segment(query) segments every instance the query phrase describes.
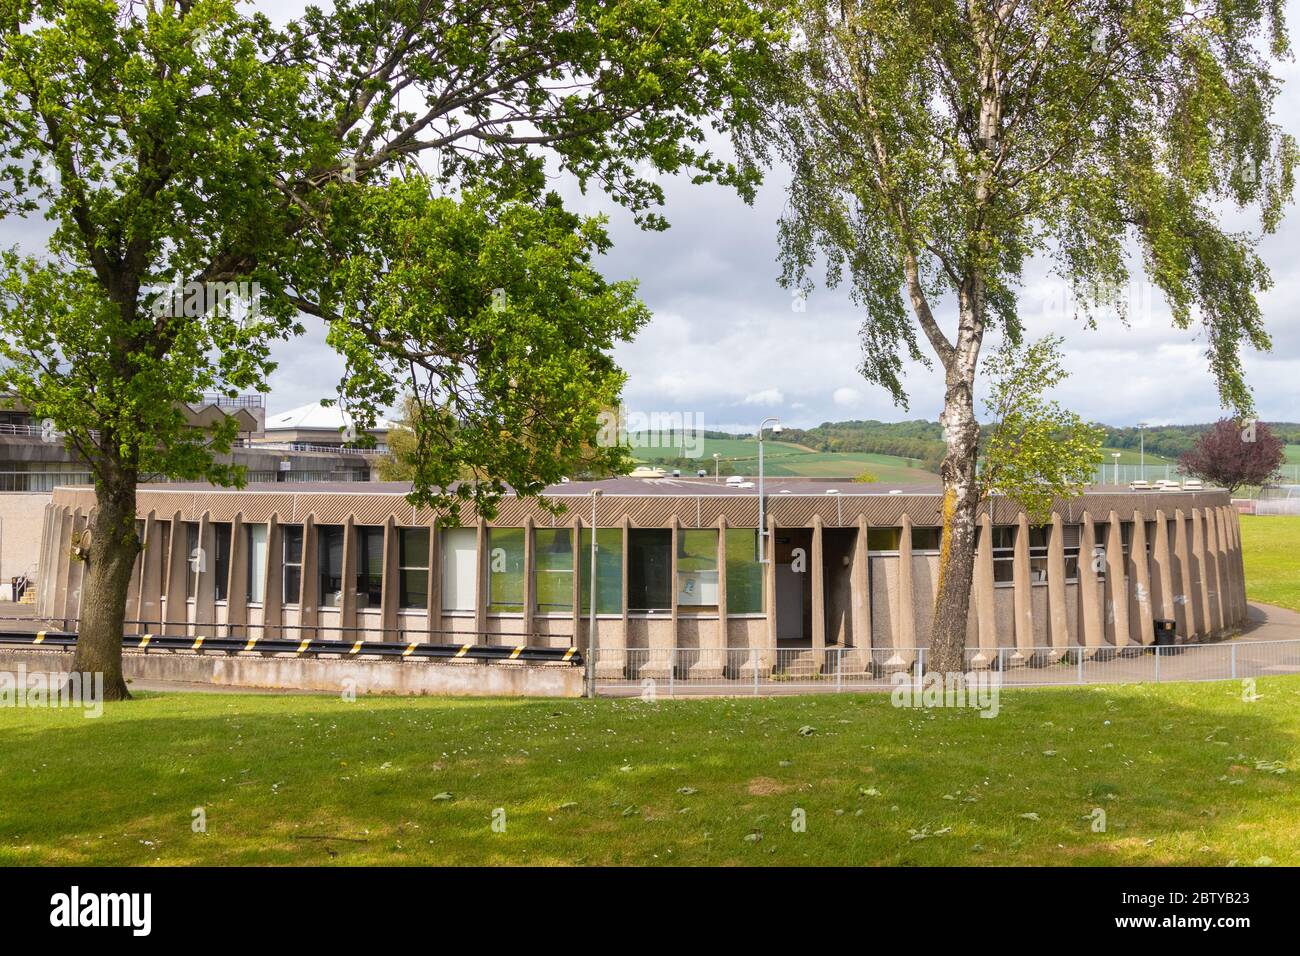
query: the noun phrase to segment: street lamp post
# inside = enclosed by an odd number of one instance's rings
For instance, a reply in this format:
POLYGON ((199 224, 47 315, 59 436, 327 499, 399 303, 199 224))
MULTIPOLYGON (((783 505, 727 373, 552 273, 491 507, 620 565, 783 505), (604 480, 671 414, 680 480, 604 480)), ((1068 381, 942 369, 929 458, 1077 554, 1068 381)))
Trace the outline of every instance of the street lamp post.
POLYGON ((775 417, 768 417, 761 422, 757 433, 758 447, 758 491, 759 513, 758 543, 759 547, 758 562, 763 565, 768 561, 764 544, 767 533, 765 509, 764 484, 764 457, 763 434, 770 422, 774 434, 779 434, 781 430, 780 420, 775 417))
POLYGON ((595 698, 595 658, 597 623, 596 579, 597 573, 597 501, 602 492, 599 488, 591 491, 592 499, 590 571, 588 650, 587 657, 587 698, 595 698))
POLYGON ((1121 452, 1111 452, 1114 462, 1114 484, 1119 485, 1119 461, 1121 456, 1121 452))
POLYGON ((1138 425, 1140 437, 1140 478, 1145 479, 1144 435, 1144 430, 1147 425, 1145 422, 1140 422, 1138 425))
POLYGON ((715 484, 720 480, 719 470, 720 470, 720 453, 713 453, 713 458, 715 466, 715 484))

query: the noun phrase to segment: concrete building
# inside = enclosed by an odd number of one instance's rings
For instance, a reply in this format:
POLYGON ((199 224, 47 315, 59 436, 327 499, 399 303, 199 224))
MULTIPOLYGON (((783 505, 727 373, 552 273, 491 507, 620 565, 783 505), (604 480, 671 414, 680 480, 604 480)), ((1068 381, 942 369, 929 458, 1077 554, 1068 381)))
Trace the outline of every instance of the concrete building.
MULTIPOLYGON (((316 448, 343 448, 350 445, 355 436, 351 416, 337 404, 329 406, 313 403, 270 416, 266 419, 264 429, 253 438, 253 444, 283 444, 316 448)), ((376 439, 376 447, 381 449, 393 424, 385 420, 381 420, 366 433, 376 439)))
MULTIPOLYGON (((535 500, 507 496, 493 519, 465 516, 460 526, 439 528, 432 513, 409 504, 406 485, 258 485, 239 491, 176 485, 145 487, 139 491, 139 526, 144 548, 130 590, 132 633, 306 637, 587 648, 593 508, 597 543, 598 662, 607 673, 623 673, 634 649, 741 650, 748 665, 770 669, 777 648, 888 648, 892 666, 905 666, 928 642, 939 555, 941 498, 937 488, 899 488, 816 481, 773 480, 766 501, 770 562, 757 561, 758 500, 754 490, 701 480, 625 479, 555 485, 545 495, 567 509, 555 517, 535 500)), ((976 667, 999 651, 1151 644, 1154 619, 1174 620, 1183 640, 1208 640, 1235 629, 1246 617, 1238 518, 1224 491, 1137 492, 1099 487, 1074 500, 1058 502, 1048 524, 1036 526, 1010 501, 995 498, 981 513, 968 647, 977 649, 976 667)), ((77 618, 83 565, 68 556, 84 534, 94 499, 89 489, 58 488, 44 515, 38 613, 49 620, 77 618)))

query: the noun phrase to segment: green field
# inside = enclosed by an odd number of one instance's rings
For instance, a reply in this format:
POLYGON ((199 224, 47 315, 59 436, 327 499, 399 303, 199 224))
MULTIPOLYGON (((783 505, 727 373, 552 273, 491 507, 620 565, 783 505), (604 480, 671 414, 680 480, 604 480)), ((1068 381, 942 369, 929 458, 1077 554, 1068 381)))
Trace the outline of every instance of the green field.
POLYGON ((1300 464, 1300 445, 1294 444, 1289 444, 1284 446, 1284 462, 1292 464, 1300 464))
POLYGON ((1246 516, 1241 517, 1243 556, 1247 593, 1249 599, 1300 611, 1300 516, 1246 516))
MULTIPOLYGON (((837 453, 819 452, 793 444, 766 440, 764 444, 764 472, 770 477, 826 477, 852 479, 868 469, 883 483, 908 484, 935 483, 937 476, 920 468, 919 461, 894 456, 864 453, 837 453)), ((713 454, 721 456, 721 475, 740 474, 750 476, 757 474, 757 442, 751 439, 725 439, 705 438, 703 442, 703 451, 694 467, 707 470, 711 476, 714 472, 713 454)), ((650 464, 680 457, 683 449, 678 447, 633 448, 633 457, 638 461, 650 464)))
POLYGON ((1124 449, 1108 447, 1103 447, 1102 450, 1105 466, 1114 465, 1113 453, 1119 452, 1121 456, 1119 461, 1120 465, 1138 465, 1145 461, 1146 466, 1169 465, 1177 464, 1176 460, 1154 454, 1150 451, 1146 452, 1144 457, 1138 449, 1124 449))
POLYGON ((996 719, 981 719, 974 710, 897 710, 886 694, 663 702, 363 698, 353 703, 325 696, 159 694, 112 706, 96 721, 70 710, 0 709, 0 864, 885 864, 1300 864, 1300 677, 1261 678, 1252 703, 1233 682, 1007 691, 996 719), (1105 832, 1092 829, 1099 809, 1105 813, 1105 832), (802 810, 807 832, 791 828, 802 810), (207 832, 193 829, 200 808, 207 832))

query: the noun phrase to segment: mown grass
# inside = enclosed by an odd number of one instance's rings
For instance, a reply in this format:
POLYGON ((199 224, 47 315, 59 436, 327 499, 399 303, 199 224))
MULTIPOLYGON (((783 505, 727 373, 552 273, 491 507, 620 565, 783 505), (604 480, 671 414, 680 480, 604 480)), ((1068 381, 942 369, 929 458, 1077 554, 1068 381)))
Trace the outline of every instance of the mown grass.
POLYGON ((1300 516, 1267 516, 1241 516, 1243 559, 1247 593, 1249 599, 1300 611, 1300 516))
POLYGON ((1049 864, 1299 864, 1300 677, 1261 679, 1252 702, 1234 682, 1003 692, 998 717, 984 720, 973 711, 896 709, 886 694, 692 701, 472 700, 182 694, 151 694, 111 707, 96 721, 71 711, 0 708, 0 864, 1049 864), (206 814, 206 832, 193 832, 195 809, 206 814), (791 828, 798 810, 806 814, 806 832, 791 828), (1105 832, 1093 832, 1097 809, 1105 812, 1105 832), (504 812, 505 832, 492 829, 498 807, 504 812))

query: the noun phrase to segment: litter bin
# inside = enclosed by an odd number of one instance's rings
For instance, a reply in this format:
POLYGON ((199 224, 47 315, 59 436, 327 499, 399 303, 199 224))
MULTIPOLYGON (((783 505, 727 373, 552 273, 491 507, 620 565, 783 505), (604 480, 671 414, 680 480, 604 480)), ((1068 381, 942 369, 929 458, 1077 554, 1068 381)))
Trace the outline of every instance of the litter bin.
POLYGON ((1156 646, 1173 648, 1176 644, 1176 622, 1172 620, 1160 619, 1153 620, 1154 642, 1156 646))

